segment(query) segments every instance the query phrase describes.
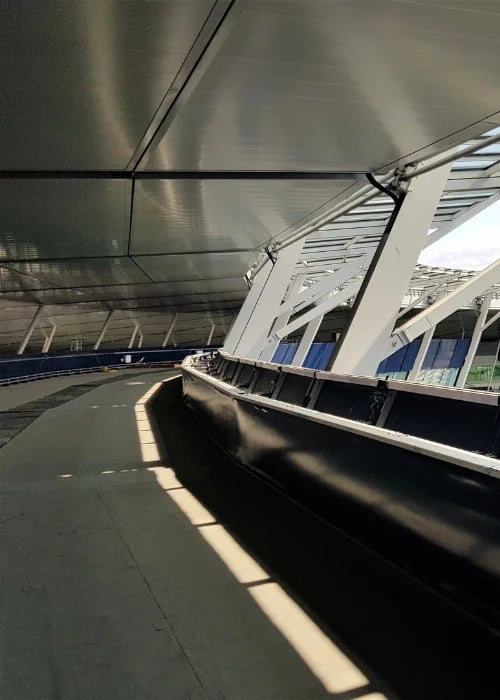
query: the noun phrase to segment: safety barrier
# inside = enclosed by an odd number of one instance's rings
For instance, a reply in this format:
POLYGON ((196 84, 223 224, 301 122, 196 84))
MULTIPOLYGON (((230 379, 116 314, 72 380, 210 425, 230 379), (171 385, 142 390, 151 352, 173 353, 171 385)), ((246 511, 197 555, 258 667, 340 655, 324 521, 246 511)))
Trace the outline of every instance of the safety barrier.
POLYGON ((317 515, 458 603, 463 609, 500 631, 500 558, 495 555, 500 539, 500 460, 500 414, 498 394, 427 386, 397 381, 339 375, 260 362, 250 362, 219 354, 212 357, 187 358, 183 365, 183 390, 186 402, 233 459, 258 474, 317 515))
POLYGON ((6 357, 0 359, 0 385, 6 385, 51 377, 100 371, 104 368, 112 369, 129 368, 136 366, 144 367, 180 363, 188 355, 215 349, 213 348, 176 348, 168 349, 124 350, 118 351, 57 354, 52 354, 6 357))

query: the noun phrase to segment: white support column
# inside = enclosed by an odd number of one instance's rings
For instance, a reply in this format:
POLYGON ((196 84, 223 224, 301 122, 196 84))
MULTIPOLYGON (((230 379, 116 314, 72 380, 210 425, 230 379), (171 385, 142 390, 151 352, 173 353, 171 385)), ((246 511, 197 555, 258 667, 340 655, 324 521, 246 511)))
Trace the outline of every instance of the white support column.
POLYGON ((215 330, 215 325, 212 320, 211 325, 211 329, 210 329, 207 341, 207 346, 211 346, 210 345, 212 341, 215 330))
POLYGON ((135 326, 130 340, 128 345, 128 349, 134 348, 133 347, 137 333, 139 329, 137 322, 134 322, 135 326))
POLYGON ((234 354, 236 347, 249 319, 257 304, 268 279, 272 268, 270 261, 267 261, 254 277, 252 283, 238 314, 237 314, 227 335, 224 343, 223 350, 230 354, 234 354))
POLYGON ((162 348, 166 347, 169 341, 175 326, 178 316, 178 315, 177 311, 174 315, 169 327, 162 344, 162 348))
POLYGON ((111 320, 111 318, 113 314, 113 310, 112 310, 108 312, 108 313, 98 338, 93 348, 94 350, 98 350, 104 337, 111 320))
POLYGON ((312 345, 325 315, 321 315, 309 322, 304 331, 304 333, 295 354, 291 364, 295 366, 302 366, 312 345))
POLYGON ((468 351, 458 375, 455 386, 459 389, 464 387, 481 339, 482 334, 488 324, 485 323, 492 299, 492 295, 488 293, 483 300, 479 314, 475 324, 468 351))
POLYGON ((35 328, 39 317, 42 311, 42 304, 37 309, 28 328, 22 341, 17 351, 17 355, 22 355, 28 344, 35 328))
POLYGON ((259 344, 259 339, 267 337, 274 321, 279 312, 279 308, 296 266, 304 241, 299 240, 280 251, 273 264, 269 259, 256 276, 254 283, 244 303, 241 311, 229 335, 224 347, 226 351, 239 356, 251 359, 258 359, 263 349, 259 344))
POLYGON ((56 332, 57 326, 52 320, 51 322, 53 327, 49 335, 46 339, 43 346, 42 351, 42 353, 48 353, 50 349, 52 342, 56 332))
POLYGON ((451 165, 447 164, 411 180, 404 200, 391 229, 383 239, 376 253, 354 305, 348 326, 336 348, 331 367, 332 371, 343 374, 374 375, 380 362, 385 356, 385 345, 393 330, 403 297, 421 251, 424 246, 433 217, 449 174, 451 165))
POLYGON ((415 359, 414 364, 408 375, 408 382, 416 382, 431 343, 434 334, 435 328, 431 328, 424 334, 419 350, 415 359))
POLYGON ((137 346, 138 349, 142 348, 143 341, 143 337, 144 337, 142 332, 140 330, 139 332, 139 340, 137 346))

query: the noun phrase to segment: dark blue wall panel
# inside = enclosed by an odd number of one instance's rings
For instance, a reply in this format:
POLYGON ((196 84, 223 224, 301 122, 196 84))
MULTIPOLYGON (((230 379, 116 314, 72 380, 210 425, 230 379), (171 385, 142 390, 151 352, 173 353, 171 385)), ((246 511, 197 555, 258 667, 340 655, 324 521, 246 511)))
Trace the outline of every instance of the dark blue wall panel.
POLYGON ((50 373, 79 371, 93 369, 98 370, 103 367, 114 365, 122 365, 126 367, 157 362, 181 362, 186 355, 190 355, 199 350, 209 351, 216 348, 177 348, 179 349, 128 350, 109 352, 74 353, 31 356, 16 356, 0 359, 0 381, 14 378, 50 373), (127 364, 124 359, 126 355, 131 355, 131 363, 127 364))

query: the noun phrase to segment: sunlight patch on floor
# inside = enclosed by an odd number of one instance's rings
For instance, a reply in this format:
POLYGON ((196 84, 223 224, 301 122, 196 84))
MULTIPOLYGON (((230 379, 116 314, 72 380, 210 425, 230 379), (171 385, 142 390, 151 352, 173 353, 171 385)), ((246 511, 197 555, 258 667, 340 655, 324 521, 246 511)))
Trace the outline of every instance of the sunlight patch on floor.
MULTIPOLYGON (((235 539, 216 519, 213 515, 177 478, 172 467, 156 466, 147 468, 156 478, 159 485, 185 515, 239 583, 246 586, 249 594, 260 609, 280 632, 328 692, 335 693, 355 693, 356 700, 386 700, 386 696, 375 692, 364 674, 315 622, 269 574, 235 539)), ((147 402, 163 382, 159 382, 149 389, 135 405, 137 429, 143 461, 147 463, 160 461, 160 455, 145 406, 147 402)))

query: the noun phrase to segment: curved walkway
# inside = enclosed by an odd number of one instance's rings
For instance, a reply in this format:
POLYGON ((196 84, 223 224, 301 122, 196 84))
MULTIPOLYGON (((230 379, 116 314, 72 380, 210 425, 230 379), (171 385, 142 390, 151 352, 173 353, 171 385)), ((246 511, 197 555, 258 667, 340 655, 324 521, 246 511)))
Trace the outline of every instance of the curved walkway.
POLYGON ((202 700, 320 700, 324 698, 378 700, 389 697, 288 595, 177 480, 174 469, 160 457, 145 404, 156 383, 170 373, 153 373, 102 384, 75 399, 45 411, 0 450, 1 621, 1 656, 0 697, 4 700, 202 700))

